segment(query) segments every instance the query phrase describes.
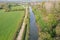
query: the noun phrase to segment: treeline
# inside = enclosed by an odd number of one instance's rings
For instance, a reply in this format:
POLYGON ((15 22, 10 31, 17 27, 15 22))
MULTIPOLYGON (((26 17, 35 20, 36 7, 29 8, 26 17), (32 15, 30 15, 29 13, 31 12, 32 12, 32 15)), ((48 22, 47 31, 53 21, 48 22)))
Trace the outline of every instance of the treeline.
POLYGON ((23 11, 24 10, 23 6, 19 5, 21 4, 11 3, 0 3, 0 11, 2 8, 5 12, 14 11, 23 11))

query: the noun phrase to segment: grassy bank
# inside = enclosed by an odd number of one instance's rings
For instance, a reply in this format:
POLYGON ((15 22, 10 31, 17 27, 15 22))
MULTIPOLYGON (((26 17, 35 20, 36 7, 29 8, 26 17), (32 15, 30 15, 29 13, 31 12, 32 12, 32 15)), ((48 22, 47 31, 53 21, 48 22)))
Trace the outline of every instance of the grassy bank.
POLYGON ((28 15, 27 20, 27 26, 26 33, 25 40, 29 40, 29 32, 30 28, 29 30, 30 26, 29 17, 29 13, 28 15))

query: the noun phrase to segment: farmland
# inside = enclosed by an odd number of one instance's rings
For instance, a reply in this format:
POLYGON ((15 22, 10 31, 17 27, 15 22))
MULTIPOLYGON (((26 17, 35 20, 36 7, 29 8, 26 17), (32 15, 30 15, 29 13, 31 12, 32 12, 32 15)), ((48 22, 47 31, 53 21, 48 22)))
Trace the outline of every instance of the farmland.
MULTIPOLYGON (((22 20, 24 17, 24 12, 26 11, 22 10, 24 11, 14 11, 6 12, 2 9, 1 11, 0 9, 0 40, 14 40, 14 39, 16 35, 17 30, 21 27, 22 20)), ((15 8, 14 7, 14 9, 15 9, 15 8)))

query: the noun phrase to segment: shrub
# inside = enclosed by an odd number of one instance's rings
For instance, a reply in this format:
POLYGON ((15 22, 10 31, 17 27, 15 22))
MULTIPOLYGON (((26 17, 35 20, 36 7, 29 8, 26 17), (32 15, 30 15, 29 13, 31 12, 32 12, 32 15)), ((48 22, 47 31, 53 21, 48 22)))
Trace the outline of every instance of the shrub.
POLYGON ((60 22, 56 27, 55 31, 56 29, 56 35, 59 36, 60 36, 60 22))
POLYGON ((51 35, 47 32, 40 32, 40 36, 39 40, 52 40, 51 35))

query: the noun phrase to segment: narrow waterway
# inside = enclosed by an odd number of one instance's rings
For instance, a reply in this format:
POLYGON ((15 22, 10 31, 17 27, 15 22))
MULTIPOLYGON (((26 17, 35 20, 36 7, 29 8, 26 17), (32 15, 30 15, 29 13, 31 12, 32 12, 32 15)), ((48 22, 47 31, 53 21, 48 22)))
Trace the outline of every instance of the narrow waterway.
POLYGON ((32 9, 33 8, 29 7, 30 17, 30 36, 29 40, 38 40, 38 29, 35 21, 35 17, 33 11, 32 13, 32 9))

